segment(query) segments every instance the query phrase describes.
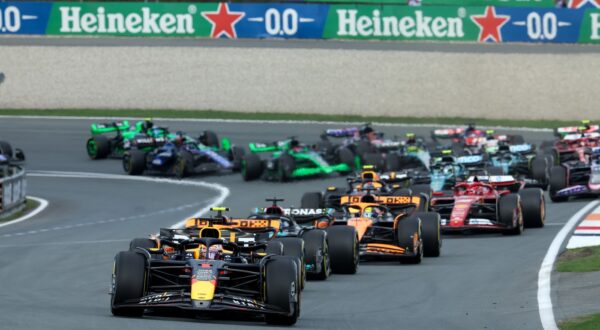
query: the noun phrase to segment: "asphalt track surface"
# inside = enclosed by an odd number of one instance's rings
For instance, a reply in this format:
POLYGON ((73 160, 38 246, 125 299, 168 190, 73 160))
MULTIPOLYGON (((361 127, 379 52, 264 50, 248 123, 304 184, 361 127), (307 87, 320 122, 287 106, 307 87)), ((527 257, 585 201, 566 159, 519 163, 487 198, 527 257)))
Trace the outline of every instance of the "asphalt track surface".
MULTIPOLYGON (((2 283, 0 306, 0 324, 7 329, 164 329, 196 329, 205 325, 215 329, 264 328, 264 323, 249 319, 167 317, 153 315, 138 319, 117 318, 110 315, 108 291, 113 257, 118 251, 126 249, 131 238, 141 237, 173 224, 205 207, 215 196, 216 192, 208 189, 159 183, 90 178, 62 178, 31 175, 28 179, 28 194, 48 199, 50 205, 46 211, 32 219, 0 229, 0 276, 2 283)), ((442 257, 426 258, 421 265, 401 265, 396 261, 362 263, 356 275, 335 275, 325 282, 309 282, 302 296, 302 315, 295 328, 321 329, 541 329, 537 300, 537 276, 541 262, 553 238, 570 216, 588 202, 584 200, 557 205, 547 201, 547 227, 540 229, 529 229, 520 237, 507 237, 497 234, 444 237, 442 257)), ((91 120, 0 118, 1 137, 26 151, 28 171, 66 171, 123 174, 118 160, 91 161, 86 156, 84 146, 91 120)), ((297 205, 303 192, 323 189, 329 185, 343 185, 344 178, 317 179, 288 183, 244 182, 238 174, 194 178, 227 186, 231 193, 226 201, 234 216, 246 216, 253 207, 264 205, 264 198, 277 196, 297 205)), ((271 141, 294 134, 306 142, 313 142, 327 125, 311 124, 156 122, 161 125, 195 134, 209 128, 239 144, 255 141, 271 141)), ((524 132, 525 139, 534 142, 552 138, 549 132, 524 132)), ((403 135, 409 129, 382 127, 388 136, 403 135)), ((430 128, 411 128, 412 132, 425 135, 430 128)))

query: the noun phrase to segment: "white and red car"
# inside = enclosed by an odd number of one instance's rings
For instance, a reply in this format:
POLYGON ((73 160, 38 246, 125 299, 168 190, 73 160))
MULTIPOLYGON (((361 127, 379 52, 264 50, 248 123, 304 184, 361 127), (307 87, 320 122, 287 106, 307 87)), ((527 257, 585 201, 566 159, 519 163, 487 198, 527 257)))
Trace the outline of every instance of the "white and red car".
POLYGON ((545 205, 543 191, 538 188, 524 188, 525 184, 523 181, 517 181, 514 177, 507 175, 501 176, 483 176, 471 177, 465 182, 457 184, 451 193, 434 193, 430 205, 431 210, 440 214, 442 231, 446 232, 455 231, 480 230, 484 231, 489 230, 497 231, 507 234, 517 235, 522 233, 524 227, 543 227, 545 218, 545 205))

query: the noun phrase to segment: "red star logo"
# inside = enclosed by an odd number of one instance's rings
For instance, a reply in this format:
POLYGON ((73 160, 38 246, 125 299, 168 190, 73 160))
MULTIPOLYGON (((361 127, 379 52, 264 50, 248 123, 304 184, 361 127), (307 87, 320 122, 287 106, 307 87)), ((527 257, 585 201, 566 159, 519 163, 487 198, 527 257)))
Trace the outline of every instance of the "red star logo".
POLYGON ((474 23, 479 26, 480 30, 478 41, 481 42, 486 41, 490 38, 497 43, 502 41, 501 29, 503 25, 507 23, 511 16, 501 15, 496 15, 494 7, 490 6, 486 6, 486 10, 484 15, 477 15, 479 16, 472 15, 471 18, 474 23))
POLYGON ((231 39, 236 39, 237 36, 235 28, 235 24, 239 21, 245 16, 245 12, 230 12, 227 3, 220 3, 216 12, 202 12, 202 16, 209 21, 212 25, 211 34, 211 38, 218 38, 224 35, 231 39))
POLYGON ((590 3, 597 8, 600 7, 600 0, 570 0, 569 3, 568 7, 571 8, 575 8, 575 9, 583 7, 585 4, 590 3))

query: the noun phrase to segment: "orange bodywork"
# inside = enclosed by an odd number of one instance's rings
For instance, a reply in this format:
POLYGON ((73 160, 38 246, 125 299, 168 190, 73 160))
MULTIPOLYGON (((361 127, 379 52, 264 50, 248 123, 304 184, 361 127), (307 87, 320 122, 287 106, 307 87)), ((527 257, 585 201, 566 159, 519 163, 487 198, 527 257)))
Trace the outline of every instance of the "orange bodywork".
POLYGON ((355 218, 348 220, 347 223, 350 226, 355 227, 358 237, 359 241, 360 241, 367 230, 373 223, 374 222, 370 219, 366 218, 355 218))
POLYGON ((368 243, 370 244, 366 244, 366 252, 369 253, 395 254, 402 255, 406 253, 406 249, 397 246, 386 244, 368 243))

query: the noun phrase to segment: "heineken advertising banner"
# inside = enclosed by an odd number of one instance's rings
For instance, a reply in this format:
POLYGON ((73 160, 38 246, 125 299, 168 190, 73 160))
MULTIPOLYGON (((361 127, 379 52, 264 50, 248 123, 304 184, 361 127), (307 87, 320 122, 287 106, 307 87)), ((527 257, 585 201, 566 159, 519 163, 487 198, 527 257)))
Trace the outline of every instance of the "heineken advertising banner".
POLYGON ((334 5, 321 4, 253 3, 92 3, 66 2, 43 3, 0 3, 0 34, 26 34, 64 36, 123 36, 227 38, 280 38, 422 40, 488 42, 521 42, 600 43, 600 10, 593 7, 578 10, 538 7, 470 6, 412 6, 344 4, 334 5))

